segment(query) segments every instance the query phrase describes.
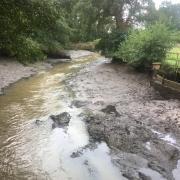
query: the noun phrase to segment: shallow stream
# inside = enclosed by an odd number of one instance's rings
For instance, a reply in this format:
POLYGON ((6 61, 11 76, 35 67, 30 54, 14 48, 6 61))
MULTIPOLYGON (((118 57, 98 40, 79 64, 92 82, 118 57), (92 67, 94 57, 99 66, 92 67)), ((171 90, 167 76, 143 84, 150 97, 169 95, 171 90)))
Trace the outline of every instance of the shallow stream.
POLYGON ((81 156, 74 158, 71 157, 72 153, 77 151, 85 146, 89 143, 89 136, 87 132, 85 124, 78 115, 82 112, 79 109, 70 107, 71 102, 73 99, 73 95, 70 89, 65 86, 65 80, 70 76, 81 68, 85 64, 95 60, 96 55, 93 55, 75 59, 70 63, 62 63, 55 66, 51 69, 47 71, 41 71, 36 75, 28 79, 24 79, 12 85, 5 90, 5 95, 0 96, 0 179, 5 180, 16 179, 14 180, 28 179, 32 180, 36 179, 41 180, 47 179, 62 180, 118 180, 124 179, 117 168, 112 164, 110 155, 109 154, 109 149, 105 143, 97 144, 95 148, 87 148, 83 150, 81 156), (52 120, 48 117, 53 114, 58 114, 65 111, 69 112, 72 117, 69 125, 66 129, 58 128, 52 129, 52 120), (40 120, 40 124, 35 124, 36 120, 40 120))

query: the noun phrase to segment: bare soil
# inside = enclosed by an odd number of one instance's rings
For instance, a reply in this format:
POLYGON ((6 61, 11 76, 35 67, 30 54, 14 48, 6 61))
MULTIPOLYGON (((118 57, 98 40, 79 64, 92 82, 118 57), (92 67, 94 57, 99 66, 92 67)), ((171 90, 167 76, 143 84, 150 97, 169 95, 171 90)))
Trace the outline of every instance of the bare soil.
POLYGON ((173 99, 165 99, 160 96, 158 92, 153 89, 150 85, 150 77, 147 75, 142 73, 138 73, 126 65, 112 64, 109 60, 102 57, 84 68, 77 74, 68 81, 69 86, 72 88, 76 96, 75 100, 72 103, 73 106, 84 109, 84 113, 82 115, 87 123, 87 127, 93 141, 105 141, 111 149, 112 157, 114 157, 112 161, 118 166, 124 177, 131 180, 146 180, 163 179, 174 180, 173 171, 177 166, 180 155, 180 101, 173 99))

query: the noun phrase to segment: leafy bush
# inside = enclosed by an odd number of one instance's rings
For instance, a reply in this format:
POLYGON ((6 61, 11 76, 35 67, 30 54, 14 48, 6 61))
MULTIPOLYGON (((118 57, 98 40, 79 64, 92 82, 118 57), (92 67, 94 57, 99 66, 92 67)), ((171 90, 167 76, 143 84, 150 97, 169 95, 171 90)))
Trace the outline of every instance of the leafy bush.
POLYGON ((180 31, 176 31, 172 33, 171 36, 174 41, 174 42, 179 43, 180 43, 180 31))
POLYGON ((21 37, 17 40, 16 40, 15 44, 12 48, 11 54, 13 52, 16 57, 17 57, 19 61, 26 63, 27 62, 31 62, 39 60, 43 60, 46 56, 45 55, 42 51, 40 45, 41 44, 39 44, 35 41, 30 38, 21 37))
POLYGON ((137 30, 133 30, 127 38, 119 47, 115 55, 116 56, 123 59, 136 68, 140 70, 143 70, 151 67, 152 62, 160 62, 166 57, 166 53, 169 48, 172 47, 172 41, 170 35, 170 33, 166 26, 162 24, 156 24, 151 26, 144 29, 137 30))
POLYGON ((127 34, 128 33, 117 30, 115 30, 110 33, 106 33, 102 35, 101 39, 97 45, 96 44, 96 49, 101 51, 103 55, 113 56, 114 53, 122 42, 124 41, 127 35, 127 34))
POLYGON ((1 0, 0 3, 0 51, 8 55, 14 56, 21 61, 32 61, 45 58, 44 53, 51 51, 57 51, 58 48, 63 46, 67 43, 70 29, 65 21, 63 15, 63 11, 58 0, 17 0, 1 0))

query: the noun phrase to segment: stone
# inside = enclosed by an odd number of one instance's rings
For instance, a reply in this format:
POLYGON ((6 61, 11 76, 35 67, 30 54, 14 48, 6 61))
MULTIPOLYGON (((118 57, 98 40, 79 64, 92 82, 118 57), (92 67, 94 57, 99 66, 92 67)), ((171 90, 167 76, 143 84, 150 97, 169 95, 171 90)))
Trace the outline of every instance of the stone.
POLYGON ((117 111, 115 106, 111 105, 107 105, 109 106, 105 106, 107 107, 101 110, 101 111, 107 114, 115 114, 116 116, 120 116, 120 115, 117 111))
POLYGON ((52 115, 49 117, 53 120, 54 124, 53 122, 52 127, 53 129, 57 127, 63 127, 68 126, 69 123, 71 118, 70 114, 66 112, 64 112, 58 115, 52 115))

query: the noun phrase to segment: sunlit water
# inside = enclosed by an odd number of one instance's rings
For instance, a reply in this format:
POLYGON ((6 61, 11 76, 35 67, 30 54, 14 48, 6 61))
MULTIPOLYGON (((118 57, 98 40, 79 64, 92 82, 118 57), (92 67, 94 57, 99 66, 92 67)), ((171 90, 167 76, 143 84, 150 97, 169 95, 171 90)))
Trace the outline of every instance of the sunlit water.
POLYGON ((78 115, 82 112, 75 108, 70 108, 70 103, 73 98, 73 95, 70 89, 65 86, 64 81, 70 74, 76 72, 82 64, 88 63, 96 58, 91 56, 77 59, 70 63, 65 63, 57 65, 53 68, 46 72, 42 72, 26 80, 22 80, 8 88, 3 96, 0 96, 0 180, 6 180, 15 179, 19 180, 24 179, 35 179, 42 180, 46 179, 61 180, 119 180, 124 179, 121 175, 120 171, 112 164, 110 155, 109 154, 109 149, 105 143, 98 144, 95 149, 84 149, 80 157, 72 158, 71 154, 75 152, 89 143, 89 136, 85 124, 78 115), (65 129, 57 128, 52 131, 52 120, 48 118, 51 114, 57 114, 66 111, 70 113, 72 117, 69 126, 65 129), (41 120, 42 122, 39 126, 35 122, 36 119, 41 120))

